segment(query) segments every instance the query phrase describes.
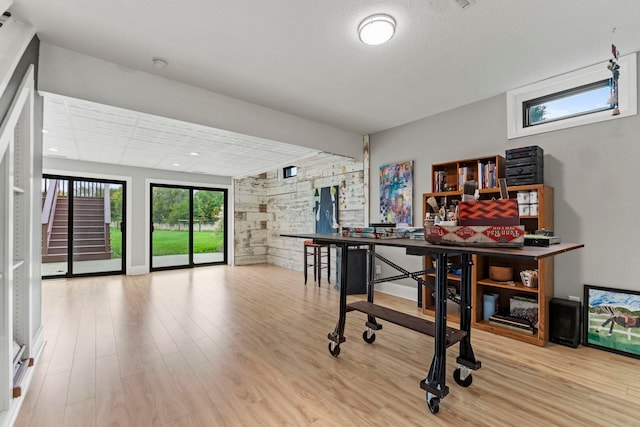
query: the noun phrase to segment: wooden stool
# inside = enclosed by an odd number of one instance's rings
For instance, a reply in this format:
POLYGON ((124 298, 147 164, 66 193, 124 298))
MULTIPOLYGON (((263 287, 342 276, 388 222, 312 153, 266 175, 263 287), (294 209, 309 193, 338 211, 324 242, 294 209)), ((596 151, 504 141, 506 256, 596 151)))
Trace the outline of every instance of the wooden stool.
POLYGON ((314 280, 318 282, 318 286, 320 286, 321 270, 326 268, 327 272, 327 279, 330 284, 330 249, 329 245, 313 243, 312 239, 304 242, 304 283, 307 284, 307 271, 309 266, 313 266, 314 280), (308 257, 313 256, 313 261, 309 262, 308 257), (326 252, 323 256, 323 248, 326 248, 326 252))

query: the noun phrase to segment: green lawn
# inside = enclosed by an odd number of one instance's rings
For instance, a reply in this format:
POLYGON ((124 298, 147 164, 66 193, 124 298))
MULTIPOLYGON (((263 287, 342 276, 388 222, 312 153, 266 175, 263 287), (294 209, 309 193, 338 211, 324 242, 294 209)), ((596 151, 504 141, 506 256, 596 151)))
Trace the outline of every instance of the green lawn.
MULTIPOLYGON (((188 254, 188 231, 157 230, 153 232, 153 255, 156 256, 180 254, 188 254)), ((194 231, 194 253, 207 253, 218 252, 223 249, 224 241, 224 235, 222 231, 194 231)), ((112 251, 113 253, 112 258, 117 258, 121 257, 122 237, 120 230, 115 228, 110 229, 112 251)))
POLYGON ((117 258, 122 258, 122 234, 119 228, 110 228, 110 236, 112 255, 112 259, 117 258))

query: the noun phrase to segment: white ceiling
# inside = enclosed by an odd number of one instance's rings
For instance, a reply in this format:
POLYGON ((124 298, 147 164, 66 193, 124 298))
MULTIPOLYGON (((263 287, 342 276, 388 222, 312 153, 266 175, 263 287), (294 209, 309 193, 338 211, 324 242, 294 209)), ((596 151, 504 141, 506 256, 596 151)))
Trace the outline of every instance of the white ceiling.
POLYGON ((347 130, 367 135, 496 95, 521 86, 609 59, 611 42, 615 42, 623 55, 640 49, 640 0, 478 0, 462 11, 453 0, 229 0, 109 0, 16 0, 10 9, 16 19, 34 24, 40 40, 102 59, 347 130), (372 13, 389 13, 397 20, 397 33, 389 43, 377 47, 360 44, 355 30, 361 20, 372 13), (152 56, 167 58, 169 66, 163 69, 152 66, 152 56))
POLYGON ((87 161, 185 172, 237 177, 251 175, 282 166, 317 153, 310 149, 212 128, 56 95, 44 93, 43 151, 45 156, 87 161))

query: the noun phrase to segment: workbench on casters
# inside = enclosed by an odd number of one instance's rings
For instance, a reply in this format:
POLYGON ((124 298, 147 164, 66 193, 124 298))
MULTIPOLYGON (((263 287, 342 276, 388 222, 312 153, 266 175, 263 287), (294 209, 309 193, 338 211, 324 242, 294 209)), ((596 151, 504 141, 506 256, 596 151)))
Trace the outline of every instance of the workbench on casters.
MULTIPOLYGON (((426 399, 429 410, 434 414, 439 411, 440 400, 446 396, 449 390, 446 384, 446 349, 459 342, 459 356, 455 359, 459 365, 454 372, 454 381, 465 388, 472 384, 472 371, 480 369, 482 363, 475 358, 471 343, 471 286, 472 254, 480 254, 511 258, 541 259, 583 247, 582 244, 565 243, 544 247, 503 248, 499 247, 479 247, 432 244, 425 241, 405 238, 380 239, 343 236, 339 234, 284 234, 280 236, 310 239, 317 243, 335 245, 343 249, 340 268, 342 284, 340 288, 339 317, 335 329, 328 334, 329 344, 329 352, 336 358, 340 352, 340 345, 345 341, 344 332, 347 312, 359 311, 368 315, 363 334, 364 341, 370 344, 375 341, 375 331, 383 329, 376 319, 381 319, 413 330, 434 337, 434 354, 427 377, 420 382, 420 387, 426 391, 426 399), (407 255, 421 256, 432 255, 436 259, 435 304, 435 321, 424 319, 374 304, 374 262, 376 258, 375 246, 383 246, 405 248, 407 255), (366 286, 368 299, 347 304, 347 280, 348 250, 350 246, 367 247, 366 286), (448 260, 449 256, 460 256, 461 282, 459 303, 460 307, 460 329, 447 327, 447 286, 448 260)), ((422 277, 431 270, 410 272, 386 260, 384 261, 403 273, 402 278, 412 278, 418 282, 418 286, 429 285, 422 277)))

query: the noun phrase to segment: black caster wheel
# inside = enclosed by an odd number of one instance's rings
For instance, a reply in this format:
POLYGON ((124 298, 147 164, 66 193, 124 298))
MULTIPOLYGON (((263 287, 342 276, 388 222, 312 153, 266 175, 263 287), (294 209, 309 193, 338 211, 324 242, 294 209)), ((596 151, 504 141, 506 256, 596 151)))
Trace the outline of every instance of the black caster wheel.
POLYGON ((462 380, 462 374, 461 370, 465 368, 459 368, 454 369, 453 377, 456 383, 461 386, 464 387, 469 387, 472 383, 473 378, 471 373, 468 373, 466 377, 462 380))
POLYGON ((430 397, 432 393, 427 393, 427 401, 428 407, 429 409, 432 414, 437 414, 439 411, 440 398, 434 397, 430 397))
POLYGON ((371 333, 367 330, 366 329, 363 333, 362 337, 365 342, 369 344, 371 344, 375 341, 376 337, 375 333, 371 332, 371 333))
POLYGON ((340 346, 337 344, 333 342, 330 342, 328 346, 328 349, 331 355, 335 357, 337 357, 340 353, 340 346))

